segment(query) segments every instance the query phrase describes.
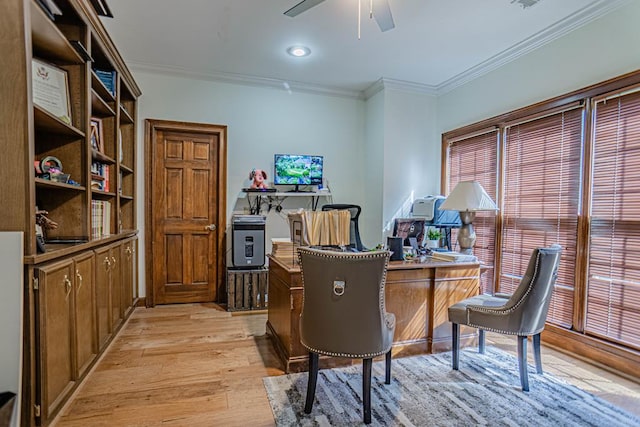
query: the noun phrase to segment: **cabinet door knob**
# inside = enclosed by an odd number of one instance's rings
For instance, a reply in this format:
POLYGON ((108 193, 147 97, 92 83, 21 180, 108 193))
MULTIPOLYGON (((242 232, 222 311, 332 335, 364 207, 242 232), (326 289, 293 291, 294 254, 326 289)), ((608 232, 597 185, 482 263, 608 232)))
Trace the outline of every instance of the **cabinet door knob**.
POLYGON ((132 250, 130 246, 128 246, 125 248, 125 252, 127 255, 127 259, 130 259, 132 254, 132 250))
POLYGON ((211 231, 215 231, 216 229, 216 225, 214 224, 210 224, 206 226, 205 225, 205 230, 211 231))
POLYGON ((83 284, 83 278, 79 270, 76 270, 76 275, 78 279, 78 282, 77 291, 79 291, 83 284))
POLYGON ((104 267, 105 265, 105 270, 108 271, 110 270, 111 264, 110 260, 109 260, 108 256, 106 256, 103 261, 104 267))
POLYGON ((116 258, 112 256, 111 258, 112 262, 112 265, 115 270, 116 266, 116 258))
POLYGON ((72 284, 70 280, 67 275, 65 275, 63 281, 64 286, 65 284, 66 290, 66 294, 65 298, 68 298, 72 287, 72 284))

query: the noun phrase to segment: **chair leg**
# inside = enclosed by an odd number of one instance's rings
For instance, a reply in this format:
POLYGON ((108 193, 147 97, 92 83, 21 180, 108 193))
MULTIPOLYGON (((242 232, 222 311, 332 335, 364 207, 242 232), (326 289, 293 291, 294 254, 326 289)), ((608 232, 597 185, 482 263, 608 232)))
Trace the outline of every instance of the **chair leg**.
POLYGON ((307 392, 305 408, 304 410, 307 414, 311 413, 314 400, 317 381, 318 369, 319 355, 313 352, 309 352, 309 371, 307 392))
POLYGON ((478 349, 480 354, 484 354, 485 352, 485 332, 482 328, 478 330, 479 334, 478 345, 478 349))
POLYGON ((455 323, 452 323, 452 366, 453 370, 459 370, 459 324, 455 323))
POLYGON ((537 334, 533 336, 533 341, 534 355, 536 366, 536 373, 542 375, 543 373, 542 363, 541 356, 541 351, 540 347, 541 343, 541 337, 540 333, 537 334))
POLYGON ((517 348, 518 354, 518 360, 519 370, 522 388, 523 391, 529 391, 528 377, 527 366, 527 336, 517 336, 518 344, 517 348))
POLYGON ((392 353, 391 349, 386 353, 385 358, 385 384, 390 384, 391 382, 391 365, 392 353))
POLYGON ((363 409, 364 413, 363 416, 365 424, 371 424, 371 382, 372 362, 372 358, 363 359, 363 388, 362 392, 363 396, 363 409))

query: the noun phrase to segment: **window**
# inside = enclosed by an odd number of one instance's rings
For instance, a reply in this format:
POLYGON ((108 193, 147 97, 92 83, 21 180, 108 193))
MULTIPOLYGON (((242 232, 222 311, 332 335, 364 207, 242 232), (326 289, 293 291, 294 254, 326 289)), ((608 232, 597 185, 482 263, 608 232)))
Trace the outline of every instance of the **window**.
POLYGON ((482 292, 512 292, 519 283, 534 247, 561 244, 563 251, 543 339, 570 351, 623 371, 640 362, 640 211, 640 70, 585 88, 444 133, 442 194, 448 195, 458 181, 475 179, 481 182, 501 210, 473 222, 479 236, 473 253, 493 265, 492 285, 483 277, 482 292))
MULTIPOLYGON (((495 202, 497 185, 496 176, 497 150, 498 146, 497 131, 495 131, 458 140, 450 144, 448 148, 449 165, 447 187, 446 194, 450 193, 459 181, 478 180, 495 202)), ((473 226, 476 232, 476 242, 473 253, 482 261, 488 264, 490 268, 481 275, 481 293, 494 293, 494 275, 493 264, 495 248, 495 212, 478 212, 473 222, 473 226)), ((452 243, 455 243, 456 236, 455 231, 452 236, 452 243)))
POLYGON ((594 103, 593 114, 594 119, 591 191, 591 214, 589 260, 588 264, 585 332, 639 349, 640 345, 640 249, 640 93, 636 92, 611 99, 605 98, 594 103))
POLYGON ((502 209, 502 236, 500 274, 500 292, 512 293, 519 284, 533 250, 537 247, 548 246, 555 243, 560 244, 563 249, 557 280, 548 314, 547 321, 569 328, 572 324, 577 232, 580 195, 582 139, 582 109, 573 109, 522 123, 505 128, 503 196, 502 209))

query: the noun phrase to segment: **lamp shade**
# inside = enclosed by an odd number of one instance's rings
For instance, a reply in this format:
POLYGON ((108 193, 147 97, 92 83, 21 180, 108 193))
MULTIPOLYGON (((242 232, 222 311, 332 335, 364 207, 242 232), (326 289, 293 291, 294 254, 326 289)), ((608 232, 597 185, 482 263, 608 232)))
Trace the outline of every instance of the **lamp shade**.
POLYGON ((470 211, 468 212, 481 211, 498 211, 497 206, 478 181, 460 181, 439 208, 441 210, 470 211))

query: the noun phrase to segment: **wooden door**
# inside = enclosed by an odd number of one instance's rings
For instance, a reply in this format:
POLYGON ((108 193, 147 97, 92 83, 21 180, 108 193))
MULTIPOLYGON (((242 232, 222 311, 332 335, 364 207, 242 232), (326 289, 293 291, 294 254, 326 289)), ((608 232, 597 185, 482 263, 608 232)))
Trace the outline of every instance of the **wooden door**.
POLYGON ((223 255, 223 241, 226 225, 226 126, 146 120, 146 152, 151 174, 147 176, 147 227, 146 256, 148 268, 147 275, 147 305, 187 302, 204 302, 217 301, 224 296, 223 255))
POLYGON ((74 301, 76 370, 76 377, 80 378, 84 373, 97 354, 97 345, 95 323, 95 312, 94 308, 95 304, 94 293, 94 269, 95 259, 92 250, 80 256, 74 258, 75 262, 74 290, 75 296, 74 301))
POLYGON ((39 325, 40 371, 42 388, 41 393, 41 404, 43 420, 48 420, 59 410, 62 402, 75 383, 75 373, 73 368, 74 354, 72 347, 73 341, 72 305, 73 271, 73 262, 71 259, 40 267, 36 270, 39 284, 38 298, 39 310, 39 325))

